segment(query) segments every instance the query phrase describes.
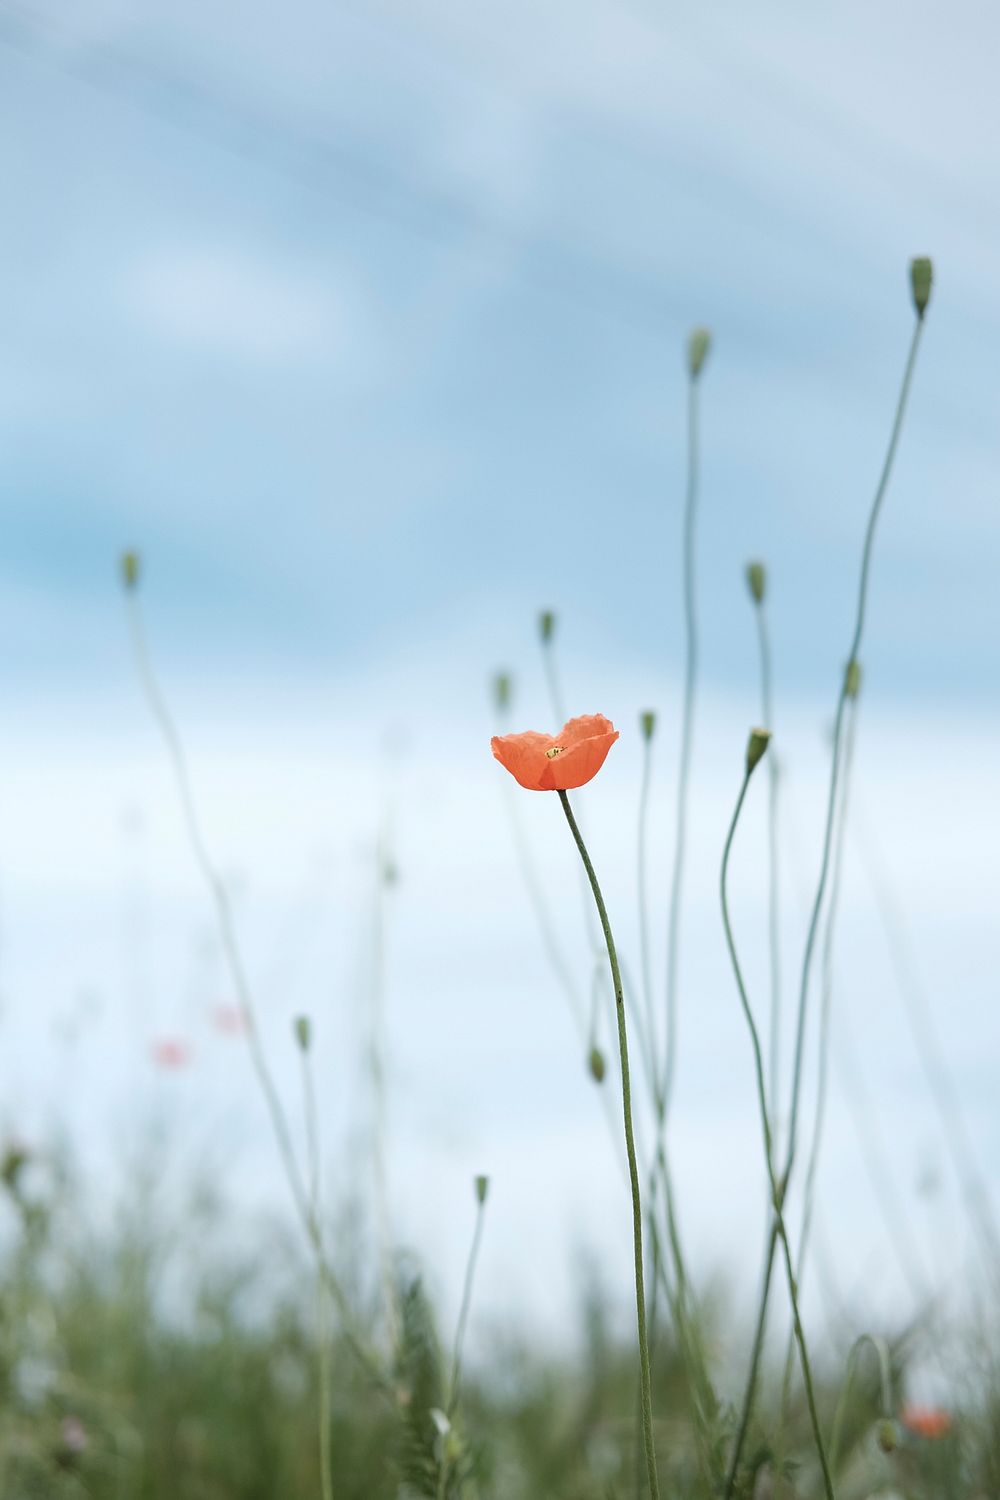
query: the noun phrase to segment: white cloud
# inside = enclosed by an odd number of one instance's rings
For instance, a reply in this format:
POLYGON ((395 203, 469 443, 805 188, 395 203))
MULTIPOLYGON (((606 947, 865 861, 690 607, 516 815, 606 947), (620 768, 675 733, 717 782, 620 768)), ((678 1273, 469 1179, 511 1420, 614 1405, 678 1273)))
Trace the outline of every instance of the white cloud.
POLYGON ((297 274, 294 267, 274 265, 233 248, 188 247, 153 252, 136 267, 127 292, 134 310, 147 327, 167 340, 206 355, 270 366, 316 360, 341 362, 348 348, 354 350, 358 342, 354 325, 357 314, 356 288, 348 296, 335 277, 323 283, 313 273, 297 274))

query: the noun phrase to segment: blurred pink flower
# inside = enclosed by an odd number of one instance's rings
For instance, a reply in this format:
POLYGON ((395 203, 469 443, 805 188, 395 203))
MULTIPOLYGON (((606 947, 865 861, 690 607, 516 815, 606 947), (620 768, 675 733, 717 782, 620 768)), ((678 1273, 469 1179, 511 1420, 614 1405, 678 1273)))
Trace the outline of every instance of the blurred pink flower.
POLYGON ((82 1422, 75 1416, 68 1416, 61 1422, 60 1433, 61 1444, 65 1452, 74 1456, 82 1454, 88 1447, 89 1440, 82 1422))
POLYGON ((152 1058, 156 1066, 166 1071, 177 1071, 187 1066, 192 1059, 192 1050, 184 1040, 175 1038, 161 1038, 154 1042, 151 1049, 152 1058))
POLYGON ((213 1023, 215 1028, 220 1034, 228 1036, 241 1036, 245 1034, 248 1028, 245 1014, 241 1006, 230 1004, 219 1004, 213 1012, 213 1023))

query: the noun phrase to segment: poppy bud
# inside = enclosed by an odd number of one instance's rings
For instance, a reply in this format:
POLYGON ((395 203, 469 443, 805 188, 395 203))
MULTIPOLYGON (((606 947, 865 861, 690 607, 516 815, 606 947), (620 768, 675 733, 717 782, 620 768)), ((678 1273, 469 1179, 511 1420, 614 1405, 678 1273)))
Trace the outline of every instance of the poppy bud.
POLYGON ((766 752, 771 738, 771 731, 761 728, 753 728, 750 733, 746 753, 746 771, 748 778, 766 752))
POLYGON ((509 707, 512 693, 512 684, 510 675, 502 671, 496 673, 493 680, 493 693, 495 706, 499 712, 503 712, 509 707))
POLYGON ((697 379, 707 357, 710 348, 711 338, 710 332, 702 326, 693 330, 689 337, 687 348, 687 359, 689 373, 692 379, 697 379))
POLYGON ((475 1188, 476 1198, 479 1205, 484 1205, 486 1201, 489 1187, 489 1177, 485 1175, 477 1175, 475 1178, 475 1188))
POLYGON ((654 711, 650 710, 646 710, 641 713, 640 718, 641 731, 646 742, 651 741, 655 730, 656 717, 654 711))
POLYGON ((746 579, 752 597, 755 603, 759 604, 763 602, 766 590, 766 569, 764 563, 759 561, 751 561, 746 568, 746 579))
POLYGON ((862 678, 861 667, 856 658, 852 658, 845 670, 844 692, 846 697, 853 700, 859 696, 862 678))
POLYGON ((540 612, 538 621, 540 637, 543 644, 547 644, 552 639, 555 630, 556 618, 554 613, 550 610, 545 610, 540 612))
POLYGON ((295 1018, 294 1025, 295 1038, 302 1052, 308 1052, 311 1044, 311 1023, 308 1016, 302 1015, 295 1018))
POLYGON ((890 1419, 886 1418, 879 1422, 876 1431, 876 1440, 881 1451, 886 1454, 891 1454, 897 1448, 899 1436, 896 1423, 890 1419))
POLYGON ((589 1050, 588 1065, 590 1073, 595 1082, 599 1084, 603 1082, 606 1071, 606 1065, 604 1055, 600 1048, 595 1045, 589 1050))
POLYGON ((912 295, 918 318, 922 319, 928 304, 932 288, 933 274, 932 260, 926 257, 913 258, 910 264, 910 275, 912 295))
POLYGON ((126 590, 134 590, 138 584, 140 573, 140 556, 135 550, 127 550, 121 555, 120 566, 122 581, 126 590))

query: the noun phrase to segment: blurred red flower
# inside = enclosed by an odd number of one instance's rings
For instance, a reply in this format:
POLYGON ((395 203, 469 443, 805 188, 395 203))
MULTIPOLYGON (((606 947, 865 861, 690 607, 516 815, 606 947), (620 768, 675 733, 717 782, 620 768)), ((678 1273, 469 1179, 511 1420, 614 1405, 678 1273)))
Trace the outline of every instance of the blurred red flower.
POLYGON ((571 719, 556 736, 552 736, 532 731, 493 737, 491 744, 494 756, 515 778, 522 787, 537 791, 574 789, 588 783, 601 768, 612 745, 620 737, 611 722, 602 715, 587 715, 571 719))
POLYGON ((943 1409, 909 1403, 901 1412, 901 1423, 911 1432, 919 1436, 931 1439, 937 1439, 944 1436, 952 1429, 952 1416, 943 1409))
POLYGON ((246 1018, 241 1006, 229 1004, 221 1004, 214 1009, 213 1016, 213 1023, 216 1030, 221 1034, 229 1036, 241 1036, 246 1032, 247 1028, 246 1018))

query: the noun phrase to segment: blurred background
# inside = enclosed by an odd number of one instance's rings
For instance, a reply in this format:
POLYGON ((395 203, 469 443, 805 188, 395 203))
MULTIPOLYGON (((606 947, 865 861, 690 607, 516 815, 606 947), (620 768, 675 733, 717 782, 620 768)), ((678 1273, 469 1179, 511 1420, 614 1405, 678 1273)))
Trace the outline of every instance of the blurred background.
MULTIPOLYGON (((663 973, 681 697, 686 336, 697 323, 713 331, 702 387, 703 481, 696 551, 701 639, 673 1145, 680 1215, 699 1286, 721 1285, 747 1317, 764 1235, 764 1189, 750 1052, 722 942, 716 878, 749 724, 759 717, 755 627, 742 567, 767 560, 782 771, 783 953, 789 1010, 819 858, 833 709, 850 637, 861 543, 911 333, 908 258, 933 254, 936 283, 903 442, 876 545, 857 764, 858 842, 848 841, 838 949, 830 1118, 821 1172, 810 1317, 846 1302, 878 1319, 912 1312, 926 1287, 961 1300, 976 1237, 923 1063, 946 1064, 987 1196, 1000 1189, 997 1045, 999 499, 996 12, 983 4, 846 4, 832 17, 779 5, 662 8, 642 0, 469 6, 424 0, 269 6, 0 0, 0 506, 0 678, 6 726, 0 751, 0 1120, 6 1138, 43 1153, 60 1141, 81 1164, 90 1216, 109 1216, 152 1140, 164 1200, 205 1176, 226 1207, 220 1238, 286 1214, 285 1188, 232 1008, 236 1004, 157 730, 141 697, 116 568, 123 547, 139 549, 149 649, 184 740, 208 844, 231 892, 269 1055, 296 1120, 299 1088, 292 1017, 311 1016, 328 1193, 372 1222, 373 1036, 383 1063, 386 1202, 394 1241, 417 1252, 448 1319, 455 1315, 474 1212, 471 1177, 489 1172, 492 1190, 470 1342, 500 1322, 566 1341, 581 1281, 596 1265, 627 1329, 632 1298, 629 1211, 612 1138, 519 872, 502 772, 490 756, 493 672, 513 674, 512 728, 554 728, 536 636, 539 609, 557 613, 555 644, 568 712, 605 712, 622 732, 604 772, 578 799, 621 945, 634 959, 639 710, 658 711, 649 844, 655 973, 663 973), (911 1259, 907 1277, 868 1167, 874 1135, 911 1259), (923 1061, 913 1033, 913 989, 926 998, 923 1061), (877 889, 906 915, 887 940, 877 889)), ((592 967, 573 852, 554 799, 512 790, 582 996, 592 967)), ((767 1006, 764 785, 752 796, 733 862, 733 904, 752 991, 767 1006)))

